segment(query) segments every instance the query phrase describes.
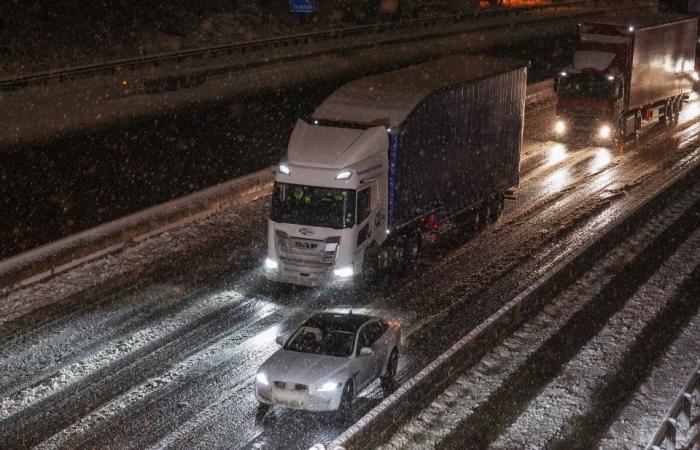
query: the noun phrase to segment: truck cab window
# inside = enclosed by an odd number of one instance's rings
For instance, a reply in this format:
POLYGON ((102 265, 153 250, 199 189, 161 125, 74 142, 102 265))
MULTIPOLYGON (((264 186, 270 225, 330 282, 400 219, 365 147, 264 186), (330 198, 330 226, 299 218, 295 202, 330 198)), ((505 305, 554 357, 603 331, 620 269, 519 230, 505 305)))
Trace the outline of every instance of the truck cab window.
POLYGON ((357 220, 356 224, 361 224, 366 220, 370 213, 371 207, 371 188, 367 188, 363 190, 358 192, 357 197, 357 215, 356 213, 357 220))
POLYGON ((350 227, 354 224, 355 202, 355 191, 351 190, 282 183, 275 183, 272 200, 271 219, 277 222, 289 223, 338 229, 350 227))

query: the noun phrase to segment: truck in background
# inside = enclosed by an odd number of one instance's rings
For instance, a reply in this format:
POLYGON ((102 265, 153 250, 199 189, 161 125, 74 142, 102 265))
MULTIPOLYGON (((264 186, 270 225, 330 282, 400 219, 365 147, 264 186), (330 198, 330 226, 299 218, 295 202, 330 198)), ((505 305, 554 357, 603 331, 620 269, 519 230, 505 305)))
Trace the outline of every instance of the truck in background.
POLYGON ((416 257, 425 239, 455 228, 467 234, 500 217, 504 202, 504 193, 518 184, 526 89, 526 62, 480 56, 456 55, 403 69, 360 79, 340 87, 315 110, 309 121, 299 120, 291 134, 286 158, 277 167, 268 228, 268 250, 264 265, 267 278, 274 281, 310 286, 343 284, 366 271, 371 272, 392 266, 410 264, 416 257))
POLYGON ((697 76, 694 70, 697 35, 697 17, 657 13, 640 13, 624 20, 580 24, 580 40, 573 57, 573 63, 562 70, 554 85, 557 95, 557 117, 554 127, 555 133, 562 137, 576 129, 585 131, 600 141, 615 146, 639 132, 643 121, 656 120, 669 123, 678 116, 697 76))

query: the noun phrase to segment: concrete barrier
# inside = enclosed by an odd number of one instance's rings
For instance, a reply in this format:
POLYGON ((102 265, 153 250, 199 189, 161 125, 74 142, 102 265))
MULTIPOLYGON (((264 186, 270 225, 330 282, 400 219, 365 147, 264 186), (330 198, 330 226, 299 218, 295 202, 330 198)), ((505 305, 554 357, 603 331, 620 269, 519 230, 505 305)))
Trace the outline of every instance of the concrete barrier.
POLYGON ((700 175, 700 158, 695 158, 687 171, 669 180, 664 187, 627 215, 605 227, 596 239, 583 246, 553 268, 429 364, 328 445, 320 444, 320 448, 331 450, 351 450, 371 448, 382 442, 453 382, 462 372, 476 363, 492 348, 519 326, 534 316, 551 296, 558 292, 593 262, 608 248, 630 232, 631 228, 643 222, 650 211, 664 204, 665 200, 684 188, 687 183, 692 182, 700 175))
MULTIPOLYGON (((273 168, 267 168, 147 209, 86 230, 9 258, 0 262, 0 292, 11 290, 36 282, 102 256, 118 251, 130 242, 143 240, 149 236, 196 220, 232 203, 243 201, 268 192, 273 180, 273 168)), ((526 104, 539 102, 553 96, 552 79, 527 86, 526 104)))
POLYGON ((241 202, 249 201, 269 192, 274 178, 273 168, 267 168, 229 181, 103 224, 14 256, 0 262, 0 291, 10 291, 43 279, 89 261, 124 248, 130 242, 138 242, 150 236, 200 219, 222 208, 241 202))

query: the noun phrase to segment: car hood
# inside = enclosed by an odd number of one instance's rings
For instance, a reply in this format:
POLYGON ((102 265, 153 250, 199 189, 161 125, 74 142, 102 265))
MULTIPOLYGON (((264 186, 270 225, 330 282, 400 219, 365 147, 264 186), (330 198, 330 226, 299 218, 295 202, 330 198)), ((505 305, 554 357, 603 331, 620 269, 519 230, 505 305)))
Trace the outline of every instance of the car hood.
MULTIPOLYGON (((348 364, 350 358, 335 357, 331 356, 311 354, 280 349, 275 353, 261 366, 260 370, 265 372, 270 381, 280 381, 291 382, 309 385, 325 382, 330 378, 339 374, 348 364)), ((343 381, 341 380, 330 380, 333 381, 343 381)))

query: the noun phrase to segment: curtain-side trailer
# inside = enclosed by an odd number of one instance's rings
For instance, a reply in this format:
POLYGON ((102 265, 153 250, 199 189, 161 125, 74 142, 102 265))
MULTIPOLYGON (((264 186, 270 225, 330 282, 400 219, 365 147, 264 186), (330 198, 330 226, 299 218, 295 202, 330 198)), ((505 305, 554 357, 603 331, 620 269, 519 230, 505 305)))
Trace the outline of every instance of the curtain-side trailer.
POLYGON ((503 207, 504 192, 518 184, 526 84, 526 64, 518 61, 471 55, 458 55, 353 81, 339 88, 316 109, 308 121, 298 120, 291 136, 286 157, 277 168, 268 229, 268 250, 265 265, 266 276, 272 280, 302 285, 342 285, 365 271, 413 261, 427 236, 455 227, 478 228, 498 218, 503 207))

